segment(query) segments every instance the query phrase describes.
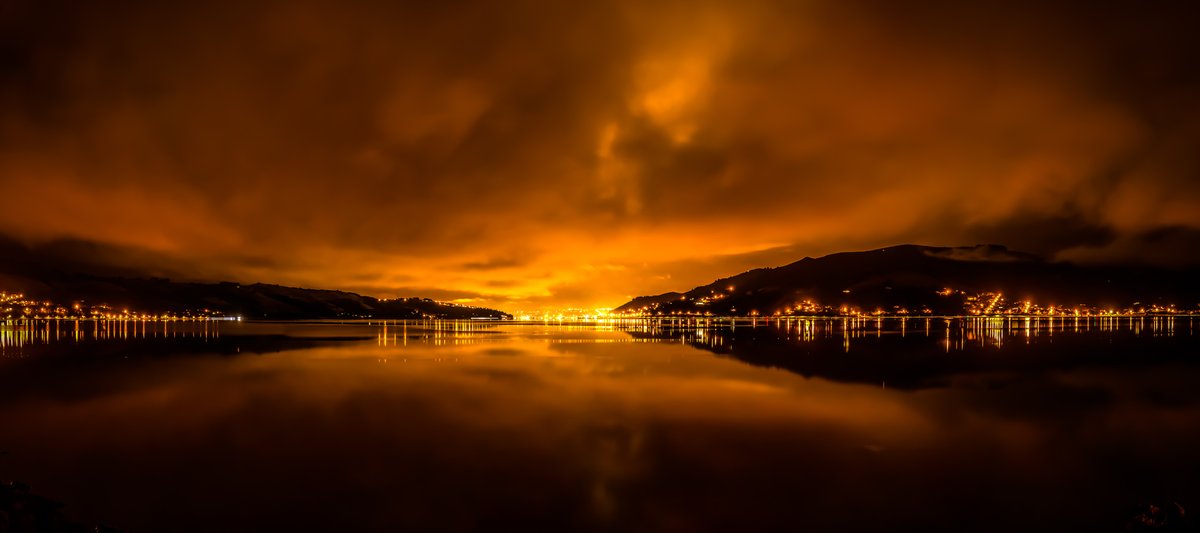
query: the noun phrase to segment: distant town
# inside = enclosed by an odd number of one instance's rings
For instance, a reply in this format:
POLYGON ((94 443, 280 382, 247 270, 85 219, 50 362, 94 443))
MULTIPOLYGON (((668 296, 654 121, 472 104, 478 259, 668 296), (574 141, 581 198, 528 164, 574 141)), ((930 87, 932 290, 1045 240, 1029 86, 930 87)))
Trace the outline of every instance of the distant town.
MULTIPOLYGON (((882 316, 937 315, 952 314, 966 316, 1107 316, 1197 314, 1200 309, 1180 309, 1176 305, 1144 304, 1137 302, 1130 306, 1119 308, 1101 307, 1089 304, 1059 305, 1025 299, 1010 298, 999 292, 968 292, 951 288, 944 288, 934 294, 949 300, 948 304, 961 301, 959 312, 946 313, 947 305, 939 306, 938 312, 929 306, 913 307, 898 305, 887 307, 863 308, 851 305, 825 305, 807 298, 777 309, 751 309, 744 313, 732 313, 738 316, 882 316)), ((615 314, 624 317, 692 316, 716 316, 713 312, 705 310, 707 306, 732 294, 734 290, 731 286, 727 293, 717 292, 698 298, 681 295, 677 301, 653 302, 639 308, 615 314)))
MULTIPOLYGON (((728 295, 719 292, 700 298, 681 297, 676 301, 652 303, 637 309, 620 312, 602 308, 574 308, 551 311, 517 312, 510 318, 520 321, 570 321, 624 318, 688 316, 832 316, 849 317, 872 316, 931 316, 938 315, 989 316, 1116 316, 1200 314, 1200 309, 1180 309, 1176 305, 1138 304, 1121 308, 1107 308, 1084 304, 1070 306, 1050 304, 1027 299, 1010 298, 999 292, 969 293, 951 288, 945 288, 935 293, 949 300, 961 300, 961 309, 955 313, 947 313, 944 305, 936 311, 928 306, 916 307, 896 306, 866 309, 851 305, 828 305, 808 299, 802 299, 782 308, 729 313, 715 313, 704 308, 728 295)), ((199 309, 176 312, 159 312, 115 307, 105 303, 95 303, 79 300, 68 303, 34 299, 20 293, 0 291, 0 319, 9 320, 29 319, 46 320, 72 319, 113 320, 193 320, 236 319, 219 310, 199 309)))
POLYGON ((229 318, 219 311, 207 309, 191 310, 180 313, 164 312, 150 312, 125 308, 115 308, 105 303, 90 303, 84 300, 79 300, 68 303, 55 302, 48 300, 38 300, 27 297, 23 294, 4 291, 0 291, 0 317, 7 320, 20 319, 52 319, 133 320, 203 320, 221 318, 229 318))

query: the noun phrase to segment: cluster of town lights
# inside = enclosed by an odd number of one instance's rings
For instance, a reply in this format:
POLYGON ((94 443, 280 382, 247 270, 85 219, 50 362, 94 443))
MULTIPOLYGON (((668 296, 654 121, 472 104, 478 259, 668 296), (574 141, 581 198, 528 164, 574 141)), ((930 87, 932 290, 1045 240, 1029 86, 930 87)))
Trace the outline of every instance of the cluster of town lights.
MULTIPOLYGON (((1053 316, 1066 317, 1195 314, 1200 310, 1179 309, 1176 305, 1143 304, 1139 302, 1123 308, 1105 308, 1084 304, 1069 306, 1039 303, 1029 299, 1007 299, 1002 292, 984 292, 969 294, 965 291, 945 288, 935 293, 942 297, 962 297, 963 307, 954 315, 969 316, 1053 316)), ((936 313, 929 307, 914 309, 902 306, 887 308, 864 309, 850 305, 831 306, 821 304, 807 298, 779 308, 764 312, 754 309, 741 313, 735 309, 728 315, 741 316, 841 316, 848 317, 871 316, 900 316, 919 315, 930 316, 936 313)), ((717 292, 710 295, 694 298, 684 295, 679 298, 679 302, 659 302, 650 304, 634 310, 611 315, 615 317, 663 317, 678 316, 709 317, 725 315, 708 310, 694 309, 669 309, 680 303, 693 307, 705 307, 714 302, 727 298, 728 294, 717 292)))
POLYGON ((23 294, 4 291, 0 291, 0 319, 75 320, 81 319, 104 320, 206 320, 220 318, 226 318, 220 312, 207 309, 196 310, 179 313, 168 312, 154 313, 116 309, 106 304, 90 304, 82 300, 66 305, 60 304, 47 300, 35 300, 27 297, 23 294))

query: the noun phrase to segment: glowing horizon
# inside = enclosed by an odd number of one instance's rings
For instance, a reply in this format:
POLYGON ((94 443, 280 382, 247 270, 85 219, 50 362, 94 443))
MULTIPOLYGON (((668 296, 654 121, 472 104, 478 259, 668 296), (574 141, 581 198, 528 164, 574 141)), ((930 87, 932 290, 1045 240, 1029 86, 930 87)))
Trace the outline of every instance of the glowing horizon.
POLYGON ((296 2, 251 6, 234 3, 85 4, 62 10, 51 3, 20 0, 0 10, 0 42, 10 59, 0 71, 0 185, 11 200, 0 211, 0 239, 89 268, 187 280, 255 282, 343 290, 381 298, 416 297, 508 310, 616 307, 635 296, 684 290, 753 268, 782 265, 808 256, 910 243, 952 246, 994 242, 1055 258, 1083 261, 1131 260, 1170 265, 1200 265, 1200 169, 1194 50, 1200 49, 1186 6, 1088 6, 1086 18, 1070 6, 1000 2, 907 5, 878 1, 655 3, 616 0, 583 4, 497 3, 296 2))

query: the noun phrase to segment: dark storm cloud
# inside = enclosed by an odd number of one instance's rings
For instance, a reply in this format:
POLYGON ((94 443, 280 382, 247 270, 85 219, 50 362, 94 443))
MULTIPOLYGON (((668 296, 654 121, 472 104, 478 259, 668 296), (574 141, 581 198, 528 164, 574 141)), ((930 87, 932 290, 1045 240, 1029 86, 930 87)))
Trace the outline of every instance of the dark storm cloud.
POLYGON ((482 261, 475 261, 462 264, 461 268, 467 270, 484 270, 482 271, 516 268, 530 264, 533 259, 528 257, 506 256, 492 257, 482 261))
POLYGON ((1200 230, 1193 227, 1172 226, 1156 228, 1148 231, 1123 235, 1104 247, 1081 247, 1072 249, 1061 255, 1064 259, 1083 262, 1118 263, 1146 263, 1178 268, 1189 268, 1200 264, 1200 230))
POLYGON ((1050 2, 440 2, 86 3, 18 1, 0 5, 0 185, 5 194, 0 231, 30 245, 64 239, 135 251, 155 270, 185 276, 353 288, 385 296, 428 290, 501 305, 617 304, 626 295, 695 285, 741 269, 749 258, 810 255, 901 242, 956 244, 989 241, 1063 258, 1174 260, 1154 232, 1200 230, 1200 113, 1194 104, 1200 85, 1200 40, 1190 28, 1196 9, 1184 2, 1094 2, 1082 7, 1050 2))
MULTIPOLYGON (((1087 218, 1083 215, 1064 210, 1056 213, 1016 212, 1010 217, 962 228, 961 242, 974 243, 1003 243, 1013 249, 1035 254, 1047 258, 1052 258, 1061 251, 1080 247, 1103 247, 1111 245, 1118 236, 1112 227, 1087 218)), ((954 221, 945 221, 947 225, 954 221)))

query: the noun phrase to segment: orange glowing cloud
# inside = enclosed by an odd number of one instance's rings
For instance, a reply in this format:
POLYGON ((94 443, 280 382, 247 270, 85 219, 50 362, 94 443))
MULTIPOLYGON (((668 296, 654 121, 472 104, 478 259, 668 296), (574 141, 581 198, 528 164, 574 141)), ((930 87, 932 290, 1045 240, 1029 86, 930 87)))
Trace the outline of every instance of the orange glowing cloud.
POLYGON ((620 305, 627 296, 693 286, 738 270, 842 250, 909 242, 964 245, 987 239, 1057 257, 1102 260, 1156 257, 1156 242, 1200 242, 1200 187, 1194 181, 1200 114, 1190 111, 1198 89, 1193 75, 1198 44, 1180 7, 1093 6, 1085 16, 1054 6, 999 3, 891 5, 885 2, 613 2, 587 4, 319 2, 137 6, 125 3, 57 9, 52 3, 19 1, 0 10, 0 43, 8 59, 0 72, 0 186, 9 202, 0 212, 0 234, 30 246, 74 240, 130 251, 124 266, 187 279, 232 279, 347 289, 383 296, 426 295, 508 308, 620 305))

